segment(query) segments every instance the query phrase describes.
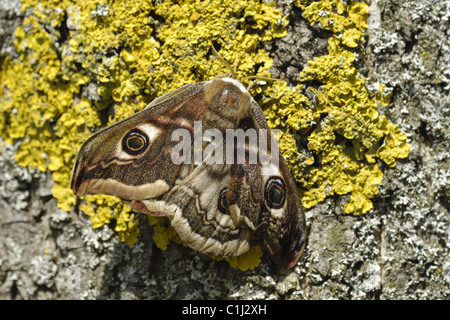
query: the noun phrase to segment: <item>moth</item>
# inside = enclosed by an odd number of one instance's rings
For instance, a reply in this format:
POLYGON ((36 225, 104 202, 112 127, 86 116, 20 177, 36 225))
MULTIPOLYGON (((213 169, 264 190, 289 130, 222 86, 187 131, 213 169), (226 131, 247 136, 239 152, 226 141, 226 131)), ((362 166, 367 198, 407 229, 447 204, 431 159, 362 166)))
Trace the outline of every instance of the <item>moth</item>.
POLYGON ((306 242, 305 219, 300 199, 293 179, 273 137, 260 107, 242 84, 234 78, 217 78, 212 80, 186 85, 153 101, 143 110, 92 135, 81 147, 77 155, 71 178, 71 188, 76 195, 103 194, 117 196, 137 211, 152 215, 166 217, 183 242, 196 251, 215 256, 238 256, 248 251, 253 241, 262 242, 273 260, 285 268, 292 268, 301 256, 306 242))

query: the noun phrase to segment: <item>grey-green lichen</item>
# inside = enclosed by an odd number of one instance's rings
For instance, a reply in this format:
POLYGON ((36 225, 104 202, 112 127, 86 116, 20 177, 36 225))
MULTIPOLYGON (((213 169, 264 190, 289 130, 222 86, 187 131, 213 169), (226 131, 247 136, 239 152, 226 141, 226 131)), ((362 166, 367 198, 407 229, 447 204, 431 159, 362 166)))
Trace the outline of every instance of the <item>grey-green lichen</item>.
POLYGON ((0 193, 11 205, 14 209, 19 210, 25 209, 28 205, 29 191, 24 185, 30 184, 32 180, 32 173, 26 168, 16 166, 14 159, 14 154, 17 149, 17 145, 0 145, 0 151, 2 155, 0 158, 0 174, 2 178, 0 181, 0 193))

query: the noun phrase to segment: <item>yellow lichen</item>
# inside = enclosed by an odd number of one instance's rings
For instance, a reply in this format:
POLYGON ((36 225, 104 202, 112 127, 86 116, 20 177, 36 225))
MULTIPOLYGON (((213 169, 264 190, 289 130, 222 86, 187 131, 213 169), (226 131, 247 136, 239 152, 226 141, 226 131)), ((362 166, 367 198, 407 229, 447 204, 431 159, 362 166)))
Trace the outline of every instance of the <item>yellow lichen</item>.
MULTIPOLYGON (((68 211, 77 201, 69 187, 71 169, 79 146, 101 123, 101 111, 114 106, 115 116, 108 119, 107 125, 120 120, 143 108, 151 100, 185 84, 213 78, 232 69, 213 55, 212 45, 231 66, 239 64, 234 76, 245 81, 245 77, 251 75, 269 76, 270 58, 259 46, 260 42, 287 35, 287 19, 273 5, 252 1, 160 1, 156 4, 149 0, 109 1, 105 0, 85 1, 23 0, 23 10, 27 12, 22 24, 16 29, 14 43, 19 58, 0 58, 0 135, 8 145, 20 140, 20 146, 15 156, 17 164, 51 171, 55 182, 52 192, 62 210, 68 211)), ((320 89, 310 89, 317 97, 317 104, 312 105, 303 93, 302 84, 291 90, 284 81, 275 81, 262 87, 254 86, 252 91, 259 94, 269 125, 280 130, 280 148, 295 178, 302 188, 301 196, 304 206, 308 208, 324 200, 328 194, 351 194, 345 212, 364 213, 372 207, 371 199, 377 194, 382 175, 376 163, 378 158, 394 167, 396 159, 406 157, 409 150, 405 135, 376 110, 377 106, 387 106, 390 98, 381 92, 370 96, 364 84, 365 80, 353 65, 356 56, 346 48, 357 48, 364 38, 368 9, 365 3, 336 0, 309 1, 297 0, 297 4, 310 23, 331 31, 327 55, 314 59, 300 75, 302 81, 316 80, 323 84, 320 89), (307 148, 298 152, 296 143, 302 139, 308 140, 307 148)), ((86 196, 79 208, 89 216, 94 228, 99 228, 114 219, 121 240, 131 245, 137 241, 139 225, 130 208, 114 197, 100 196, 86 196)), ((155 244, 164 250, 171 241, 181 242, 166 220, 148 218, 155 229, 155 244)), ((261 249, 255 245, 246 255, 227 259, 230 264, 244 270, 251 269, 260 263, 261 249)))
POLYGON ((355 54, 346 47, 356 47, 364 38, 363 30, 367 27, 368 8, 366 4, 357 2, 346 3, 339 0, 301 1, 296 2, 312 25, 317 24, 333 33, 328 42, 328 54, 309 61, 307 67, 299 74, 302 81, 317 81, 323 84, 318 90, 311 89, 317 99, 316 105, 311 105, 302 93, 302 86, 298 86, 295 90, 290 90, 278 82, 263 92, 268 96, 261 101, 270 126, 282 128, 280 148, 295 178, 302 187, 301 196, 304 207, 309 208, 324 200, 326 196, 335 194, 342 195, 350 193, 349 201, 344 208, 347 213, 364 214, 373 207, 371 200, 378 192, 377 185, 381 183, 382 174, 376 163, 376 158, 383 160, 389 166, 395 166, 395 159, 407 157, 409 150, 405 134, 401 133, 398 127, 390 123, 385 116, 380 116, 376 108, 389 105, 389 96, 383 94, 384 87, 380 85, 380 92, 370 95, 365 85, 365 80, 354 66, 355 54), (307 150, 297 151, 296 141, 302 136, 308 139, 307 150))
POLYGON ((157 217, 149 216, 148 219, 150 224, 152 225, 155 232, 153 236, 154 241, 156 246, 162 250, 166 250, 171 241, 181 244, 181 241, 176 233, 173 228, 171 228, 169 223, 167 219, 161 217, 157 217))
POLYGON ((260 259, 263 254, 261 247, 256 245, 251 247, 247 252, 239 256, 233 257, 225 257, 227 258, 212 256, 210 257, 218 261, 224 260, 229 263, 231 267, 238 268, 242 271, 252 270, 259 265, 261 261, 260 259))
POLYGON ((312 24, 310 25, 319 24, 323 28, 332 32, 337 36, 342 39, 342 44, 349 47, 357 47, 358 44, 364 40, 364 36, 363 29, 367 28, 367 22, 369 12, 367 4, 354 1, 350 1, 348 4, 341 0, 326 0, 318 1, 296 0, 295 2, 299 7, 303 9, 303 16, 312 24))
POLYGON ((406 142, 406 136, 400 133, 398 128, 390 123, 385 116, 380 116, 376 108, 387 102, 370 96, 365 86, 365 80, 351 63, 356 59, 352 52, 345 50, 341 39, 333 35, 329 40, 328 55, 310 61, 307 68, 302 71, 300 78, 304 81, 316 80, 322 82, 321 93, 322 97, 314 109, 320 114, 326 116, 312 131, 307 139, 315 145, 315 153, 318 157, 323 176, 316 180, 307 175, 302 176, 307 190, 303 202, 307 209, 323 199, 324 195, 319 198, 310 197, 313 186, 310 182, 321 185, 320 189, 325 190, 324 186, 331 185, 330 194, 344 194, 351 193, 350 202, 345 206, 345 211, 349 213, 365 213, 372 208, 371 199, 379 192, 361 188, 359 181, 367 174, 367 168, 377 168, 377 170, 370 170, 371 174, 365 179, 366 183, 376 185, 380 183, 382 174, 376 166, 374 157, 378 157, 391 167, 395 164, 395 158, 405 158, 408 154, 409 146, 406 142), (379 141, 384 141, 383 146, 379 141))
POLYGON ((245 253, 237 257, 227 258, 225 258, 230 264, 233 267, 237 267, 242 271, 252 270, 259 265, 261 261, 260 258, 262 257, 263 253, 260 247, 261 246, 253 246, 245 253))

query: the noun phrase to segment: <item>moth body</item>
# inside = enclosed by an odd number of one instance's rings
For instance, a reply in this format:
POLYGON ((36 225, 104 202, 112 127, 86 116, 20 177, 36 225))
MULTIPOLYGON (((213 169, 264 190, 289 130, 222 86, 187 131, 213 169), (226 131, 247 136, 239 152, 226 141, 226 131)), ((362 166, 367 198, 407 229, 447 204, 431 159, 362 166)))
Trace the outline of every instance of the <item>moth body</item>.
POLYGON ((138 211, 159 216, 166 216, 182 241, 195 250, 207 254, 218 256, 236 256, 246 252, 250 247, 254 234, 259 234, 273 259, 281 265, 288 268, 294 266, 302 254, 306 239, 304 215, 296 187, 269 127, 259 106, 240 82, 230 78, 219 78, 209 81, 186 85, 152 102, 148 107, 132 116, 94 134, 80 148, 72 174, 71 187, 74 193, 81 196, 87 194, 107 194, 119 197, 138 211))

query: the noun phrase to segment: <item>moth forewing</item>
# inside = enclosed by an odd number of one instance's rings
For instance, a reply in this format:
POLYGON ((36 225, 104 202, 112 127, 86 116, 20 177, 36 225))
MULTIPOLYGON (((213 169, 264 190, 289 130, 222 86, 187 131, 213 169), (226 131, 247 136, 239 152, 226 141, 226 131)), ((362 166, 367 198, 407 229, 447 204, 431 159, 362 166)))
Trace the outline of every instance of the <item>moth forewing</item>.
POLYGON ((175 97, 176 98, 180 96, 183 92, 189 90, 189 88, 190 88, 196 84, 186 84, 186 85, 165 94, 157 98, 148 104, 145 108, 145 109, 152 108, 165 102, 175 97))

